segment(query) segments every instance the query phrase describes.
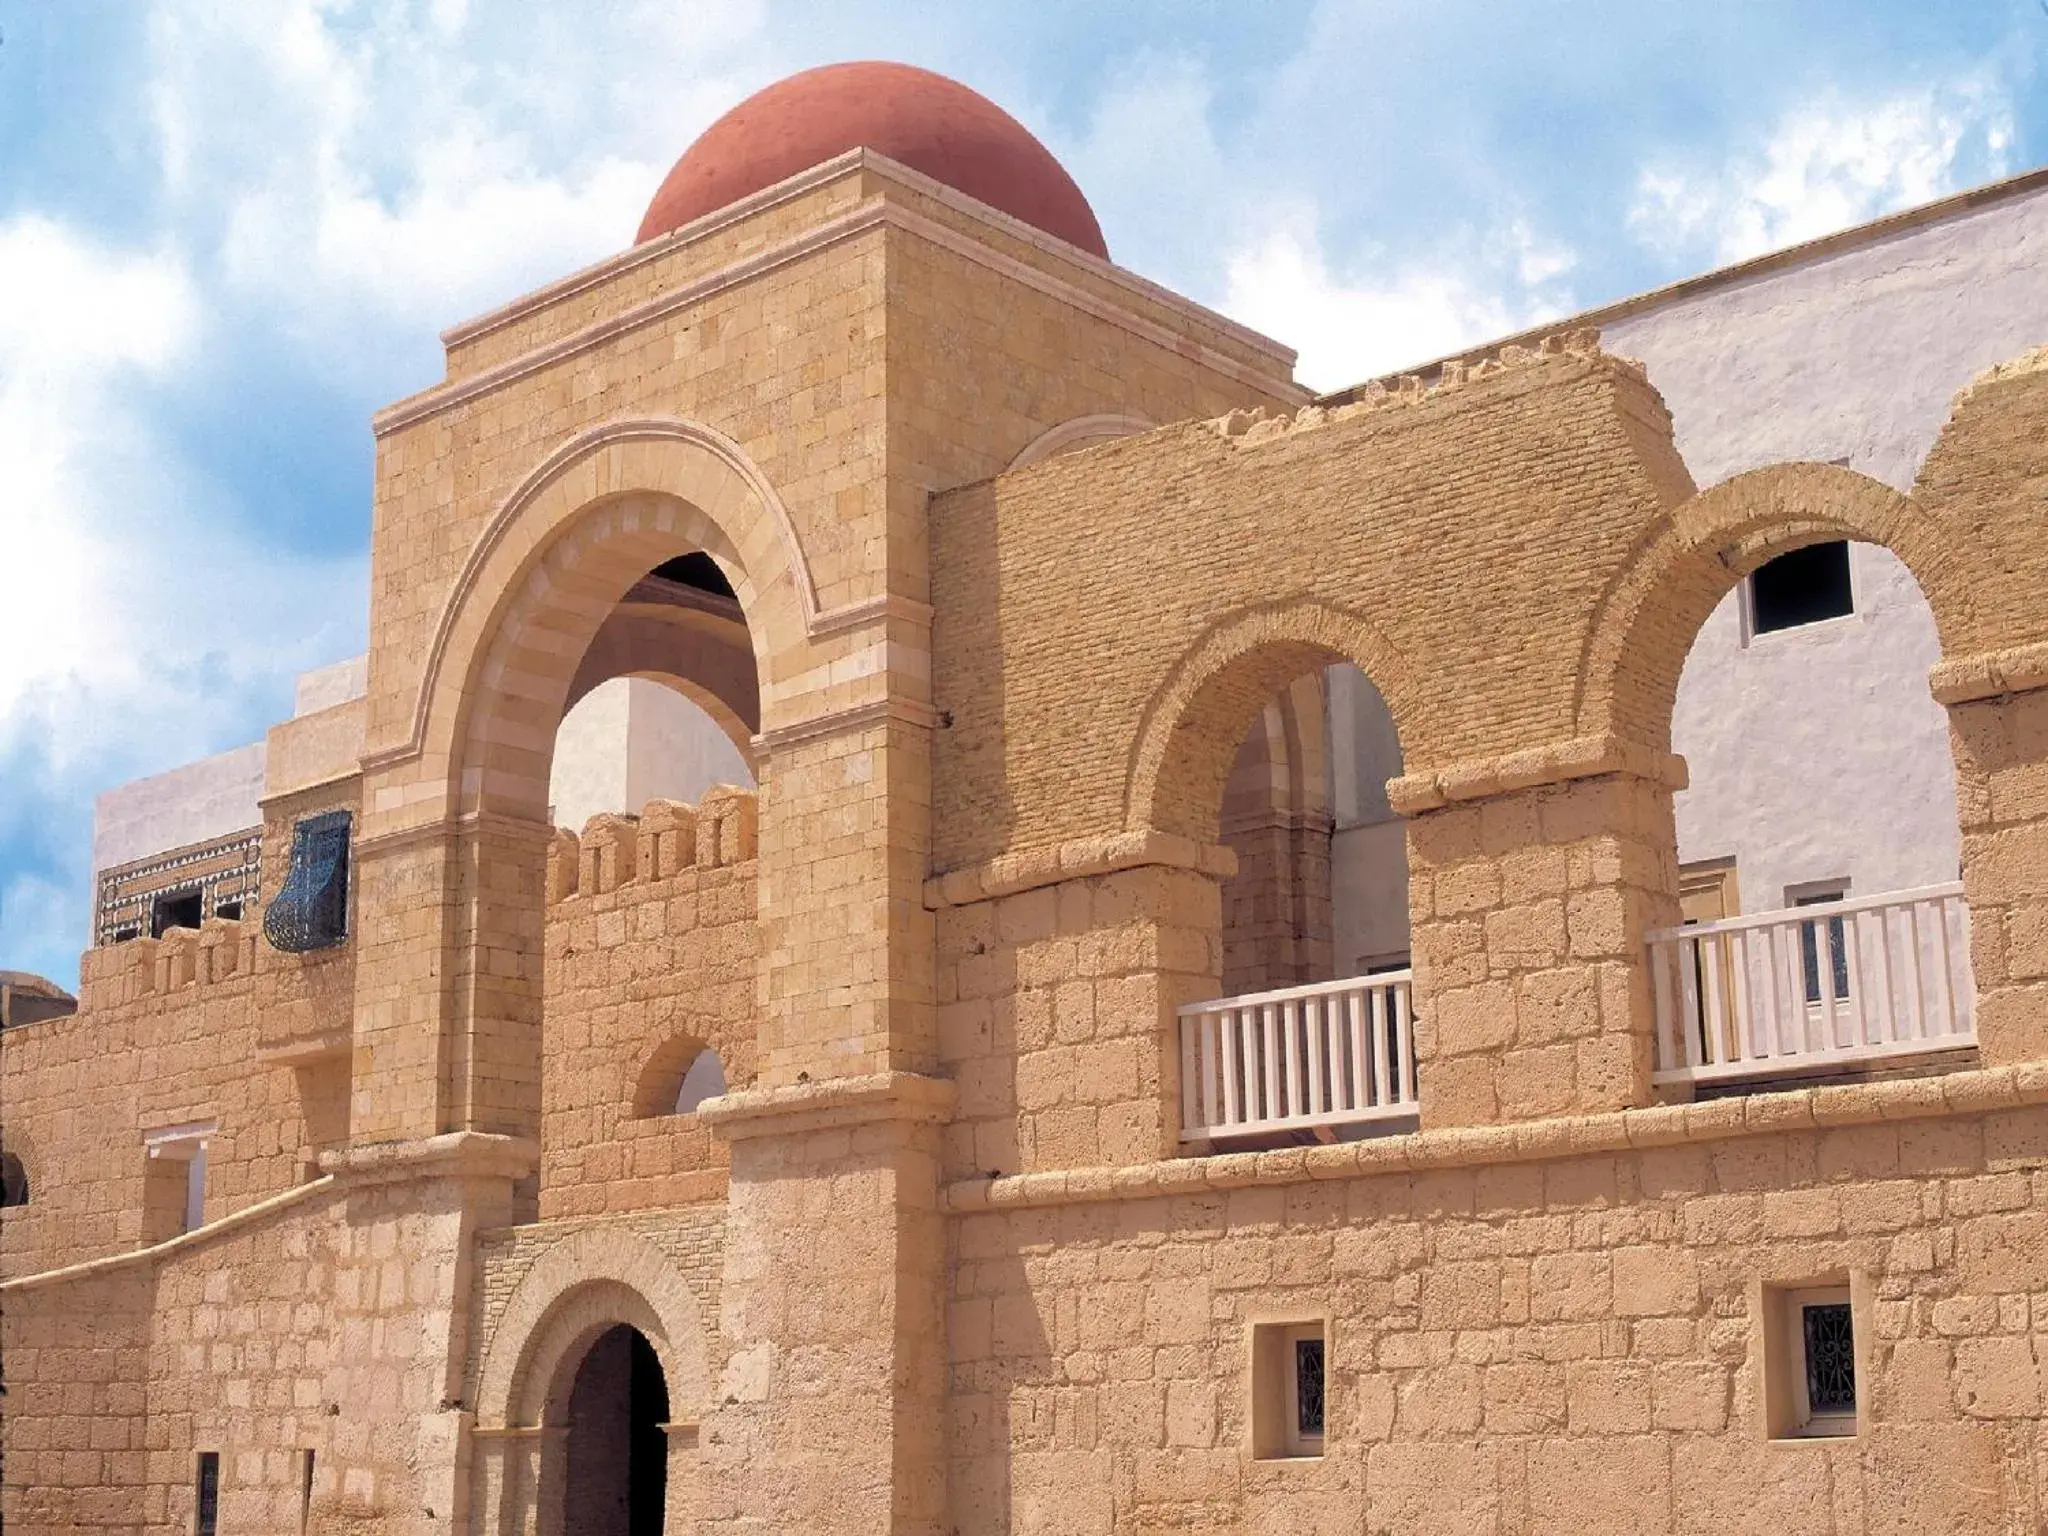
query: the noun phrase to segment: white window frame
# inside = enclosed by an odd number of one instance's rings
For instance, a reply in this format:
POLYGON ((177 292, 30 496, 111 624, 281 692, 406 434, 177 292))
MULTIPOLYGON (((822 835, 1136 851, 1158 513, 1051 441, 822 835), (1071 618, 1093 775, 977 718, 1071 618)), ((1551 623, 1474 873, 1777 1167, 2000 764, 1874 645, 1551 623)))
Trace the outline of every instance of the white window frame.
MULTIPOLYGON (((1858 1411, 1815 1413, 1809 1398, 1804 1319, 1804 1308, 1817 1305, 1840 1305, 1850 1307, 1852 1338, 1857 1324, 1850 1288, 1846 1283, 1784 1291, 1780 1293, 1781 1320, 1786 1336, 1783 1342, 1783 1357, 1792 1373, 1790 1399, 1794 1414, 1793 1435, 1804 1438, 1847 1437, 1856 1435, 1858 1428, 1858 1411)), ((1862 1372, 1857 1370, 1858 1397, 1862 1390, 1862 1372)))
POLYGON ((145 1154, 152 1160, 183 1162, 186 1166, 186 1190, 180 1235, 194 1231, 204 1224, 207 1149, 211 1139, 218 1134, 217 1122, 204 1122, 167 1127, 144 1133, 145 1154))

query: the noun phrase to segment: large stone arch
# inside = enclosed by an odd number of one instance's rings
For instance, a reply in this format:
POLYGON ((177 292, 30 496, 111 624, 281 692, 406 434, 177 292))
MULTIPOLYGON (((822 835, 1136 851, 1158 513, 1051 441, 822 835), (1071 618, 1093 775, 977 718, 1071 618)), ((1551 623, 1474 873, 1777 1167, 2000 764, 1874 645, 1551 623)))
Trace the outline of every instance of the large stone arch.
POLYGON ((425 664, 413 734, 430 774, 444 774, 449 806, 466 811, 494 809, 537 817, 545 807, 545 766, 555 728, 593 640, 633 584, 664 559, 699 549, 711 557, 729 579, 745 618, 763 696, 771 696, 773 679, 794 670, 816 614, 816 596, 786 508, 737 445, 711 428, 683 420, 611 423, 578 436, 544 461, 503 504, 472 551, 443 612, 425 664))
POLYGON ((1840 539, 1883 545, 1906 565, 1930 605, 1945 653, 1952 641, 1963 596, 1954 558, 1943 552, 1939 520, 1893 487, 1846 468, 1814 463, 1784 463, 1746 472, 1693 495, 1645 533, 1633 555, 1598 603, 1581 654, 1574 711, 1579 736, 1613 735, 1658 749, 1669 749, 1671 717, 1683 664, 1706 617, 1736 583, 1775 556, 1812 543, 1840 539))
POLYGON ((1432 736, 1426 692, 1412 667, 1368 618, 1321 603, 1297 602, 1244 610, 1212 625, 1158 684, 1144 709, 1126 773, 1124 824, 1129 831, 1157 829, 1213 842, 1216 816, 1232 761, 1251 720, 1273 694, 1303 672, 1339 661, 1350 661, 1366 673, 1385 699, 1405 756, 1411 761, 1425 752, 1432 736))
POLYGON ((661 1364, 670 1406, 669 1509, 687 1509, 691 1478, 684 1459, 694 1454, 694 1427, 710 1409, 711 1385, 701 1305, 692 1289, 657 1246, 638 1234, 618 1229, 588 1229, 572 1234, 543 1255, 515 1288, 489 1338, 478 1378, 475 1419, 479 1453, 474 1462, 472 1531, 491 1536, 534 1529, 559 1529, 560 1510, 540 1508, 543 1501, 560 1497, 566 1406, 576 1369, 594 1341, 614 1326, 629 1325, 645 1337, 661 1364))
POLYGON ((750 767, 755 766, 755 738, 760 728, 760 692, 755 658, 745 624, 700 609, 663 603, 637 602, 630 593, 599 626, 577 667, 564 702, 564 714, 596 687, 618 677, 640 677, 658 681, 682 694, 712 718, 750 767))

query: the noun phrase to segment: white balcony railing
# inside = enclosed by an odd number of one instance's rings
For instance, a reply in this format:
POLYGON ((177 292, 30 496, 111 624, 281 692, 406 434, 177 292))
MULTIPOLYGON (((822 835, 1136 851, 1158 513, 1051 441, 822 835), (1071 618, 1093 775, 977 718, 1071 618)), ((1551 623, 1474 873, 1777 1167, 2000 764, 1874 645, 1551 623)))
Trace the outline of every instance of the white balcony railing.
POLYGON ((1404 970, 1197 1003, 1180 1008, 1182 1141, 1212 1140, 1410 1117, 1417 1114, 1410 971, 1404 970))
POLYGON ((1694 1081, 1763 1076, 1969 1047, 1975 1043, 1967 909, 1958 883, 1721 920, 1650 934, 1649 947, 1657 1021, 1655 1081, 1694 1081))

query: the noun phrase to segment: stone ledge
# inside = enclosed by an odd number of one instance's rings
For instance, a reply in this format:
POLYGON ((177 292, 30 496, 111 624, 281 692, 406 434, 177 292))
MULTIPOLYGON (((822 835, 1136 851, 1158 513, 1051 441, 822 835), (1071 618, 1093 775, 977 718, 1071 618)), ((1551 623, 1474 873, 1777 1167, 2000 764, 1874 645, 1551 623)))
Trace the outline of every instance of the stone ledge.
POLYGON ((322 1172, 337 1175, 353 1183, 376 1183, 439 1177, 523 1177, 537 1169, 540 1152, 538 1143, 528 1138, 464 1131, 420 1139, 362 1144, 322 1153, 318 1161, 322 1172))
POLYGON ((943 1190, 942 1211, 954 1215, 1177 1195, 1206 1191, 1544 1160, 1710 1142, 1732 1138, 1970 1114, 2048 1104, 2048 1060, 1934 1077, 1827 1086, 1518 1124, 1419 1131, 1346 1144, 1173 1159, 1121 1167, 1093 1167, 954 1182, 943 1190))
POLYGON ((1929 687, 1935 699, 1944 706, 1981 701, 2048 688, 2048 642, 2036 642, 2001 650, 1936 662, 1929 672, 1929 687))
POLYGON ((1223 880, 1237 873, 1237 855, 1230 848, 1156 830, 1142 830, 1069 841, 1055 846, 1012 852, 926 880, 923 901, 930 911, 995 899, 1074 879, 1095 877, 1151 866, 1192 870, 1223 880))
POLYGON ((338 1181, 330 1175, 294 1187, 164 1241, 149 1246, 49 1270, 0 1281, 0 1294, 9 1294, 78 1279, 89 1279, 131 1267, 154 1263, 257 1224, 275 1214, 333 1190, 338 1181))
POLYGON ((941 1123, 951 1118, 957 1093, 953 1081, 909 1072, 898 1071, 852 1077, 834 1078, 782 1087, 740 1090, 707 1100, 697 1110, 700 1120, 726 1141, 777 1135, 790 1135, 878 1122, 941 1123))
POLYGON ((1603 733, 1563 740, 1501 756, 1457 762, 1438 769, 1413 773, 1388 781, 1389 806, 1398 814, 1407 815, 1529 788, 1566 783, 1578 779, 1616 774, 1637 778, 1678 792, 1688 785, 1688 769, 1682 756, 1603 733))

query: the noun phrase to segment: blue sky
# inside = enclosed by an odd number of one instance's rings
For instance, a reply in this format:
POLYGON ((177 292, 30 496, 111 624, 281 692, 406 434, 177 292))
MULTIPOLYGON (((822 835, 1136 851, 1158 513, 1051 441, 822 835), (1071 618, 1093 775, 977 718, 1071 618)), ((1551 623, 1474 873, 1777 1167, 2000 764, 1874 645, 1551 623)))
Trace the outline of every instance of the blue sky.
POLYGON ((1055 149, 1091 198, 1117 260, 1302 347, 1304 380, 1327 388, 2048 161, 2044 0, 1615 0, 1117 0, 828 0, 0 0, 0 963, 73 981, 88 921, 92 795, 114 784, 251 740, 289 709, 292 676, 364 646, 372 410, 439 376, 438 329, 626 244, 666 166, 726 106, 793 69, 849 57, 899 58, 955 75, 1009 108, 1055 149))

